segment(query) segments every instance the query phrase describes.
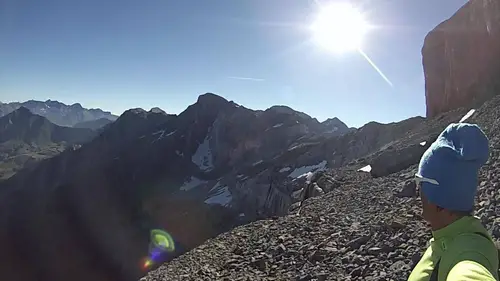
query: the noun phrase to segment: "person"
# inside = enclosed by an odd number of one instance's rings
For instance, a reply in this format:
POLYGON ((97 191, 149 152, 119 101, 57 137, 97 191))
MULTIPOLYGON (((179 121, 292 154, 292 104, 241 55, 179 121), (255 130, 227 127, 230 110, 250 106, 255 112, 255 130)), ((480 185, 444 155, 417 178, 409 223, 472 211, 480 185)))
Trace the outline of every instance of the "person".
POLYGON ((430 241, 430 245, 409 276, 408 281, 488 281, 498 280, 498 254, 497 249, 491 237, 479 219, 473 215, 474 199, 477 191, 479 170, 486 162, 489 156, 489 142, 483 131, 476 124, 456 123, 450 125, 442 131, 434 143, 426 150, 421 159, 415 179, 420 192, 422 208, 422 216, 431 228, 433 237, 430 241))

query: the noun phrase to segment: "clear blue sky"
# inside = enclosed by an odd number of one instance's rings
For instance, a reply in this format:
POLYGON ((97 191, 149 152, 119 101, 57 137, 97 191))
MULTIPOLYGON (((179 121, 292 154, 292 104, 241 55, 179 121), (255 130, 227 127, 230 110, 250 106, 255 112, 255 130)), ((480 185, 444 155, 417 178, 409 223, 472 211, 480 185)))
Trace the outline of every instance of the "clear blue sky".
POLYGON ((338 56, 307 42, 312 35, 304 27, 311 23, 318 9, 313 0, 67 0, 0 0, 0 102, 53 99, 68 103, 80 102, 84 107, 99 107, 119 115, 128 108, 139 107, 146 109, 157 106, 170 113, 178 113, 194 102, 199 94, 213 92, 252 109, 264 109, 276 104, 284 104, 322 120, 336 116, 351 126, 360 126, 369 121, 390 122, 425 114, 424 84, 421 61, 421 49, 425 35, 439 23, 452 15, 467 0, 367 0, 353 1, 366 15, 371 24, 384 27, 371 31, 362 48, 394 84, 390 87, 357 51, 338 56), (242 80, 229 77, 250 77, 258 80, 242 80))

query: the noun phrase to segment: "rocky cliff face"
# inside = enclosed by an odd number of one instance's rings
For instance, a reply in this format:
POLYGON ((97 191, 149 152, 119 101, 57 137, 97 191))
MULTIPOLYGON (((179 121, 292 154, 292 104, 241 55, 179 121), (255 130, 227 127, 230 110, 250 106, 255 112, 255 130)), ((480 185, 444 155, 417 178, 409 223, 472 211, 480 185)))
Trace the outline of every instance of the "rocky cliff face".
POLYGON ((465 106, 476 106, 500 92, 500 2, 496 0, 470 0, 453 16, 439 25, 426 36, 422 51, 426 85, 426 95, 427 117, 433 117, 443 112, 465 106))

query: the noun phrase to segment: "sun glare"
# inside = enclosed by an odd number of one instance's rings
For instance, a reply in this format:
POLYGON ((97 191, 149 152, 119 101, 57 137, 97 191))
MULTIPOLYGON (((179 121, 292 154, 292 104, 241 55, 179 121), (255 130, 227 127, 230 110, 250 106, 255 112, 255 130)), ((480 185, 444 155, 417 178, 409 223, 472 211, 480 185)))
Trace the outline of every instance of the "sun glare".
POLYGON ((342 53, 359 49, 362 45, 363 39, 369 28, 369 24, 366 22, 361 13, 348 3, 343 2, 341 3, 332 3, 327 6, 321 8, 316 20, 311 27, 314 39, 318 45, 338 53, 342 53))

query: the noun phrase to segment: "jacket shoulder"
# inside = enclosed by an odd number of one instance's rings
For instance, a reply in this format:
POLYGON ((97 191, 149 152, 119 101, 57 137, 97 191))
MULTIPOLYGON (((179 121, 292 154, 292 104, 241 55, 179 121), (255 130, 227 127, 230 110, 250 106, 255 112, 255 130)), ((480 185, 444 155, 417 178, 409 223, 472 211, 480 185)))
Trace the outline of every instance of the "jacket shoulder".
MULTIPOLYGON (((442 263, 443 273, 452 271, 459 272, 460 270, 455 268, 465 267, 463 269, 468 269, 475 268, 474 265, 484 268, 491 274, 496 274, 498 267, 498 251, 493 242, 480 235, 472 233, 468 233, 456 237, 450 245, 450 248, 443 257, 442 263)), ((480 269, 475 270, 475 272, 480 269)))
POLYGON ((497 281, 496 277, 483 265, 474 261, 467 260, 463 260, 454 265, 449 272, 446 278, 447 281, 455 281, 459 280, 464 281, 497 281))

